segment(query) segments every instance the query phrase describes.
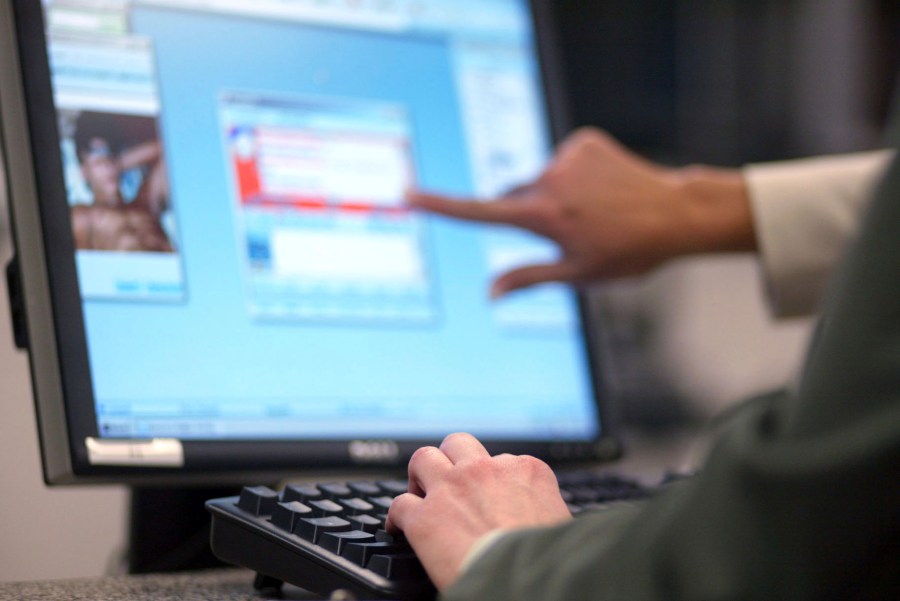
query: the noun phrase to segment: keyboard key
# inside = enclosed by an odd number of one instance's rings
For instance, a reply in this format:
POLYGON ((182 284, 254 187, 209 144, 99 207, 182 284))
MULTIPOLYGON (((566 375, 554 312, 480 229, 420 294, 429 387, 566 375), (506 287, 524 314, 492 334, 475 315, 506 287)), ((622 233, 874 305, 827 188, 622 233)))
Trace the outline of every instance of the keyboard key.
POLYGON ((369 503, 370 503, 375 507, 376 511, 380 510, 386 513, 389 509, 393 501, 393 497, 387 496, 381 496, 379 497, 373 497, 368 499, 369 503))
POLYGON ((398 543, 378 542, 366 543, 350 542, 343 549, 341 555, 356 564, 365 567, 373 555, 392 555, 404 553, 409 553, 412 549, 406 544, 398 543))
POLYGON ((314 500, 319 500, 324 498, 324 493, 313 485, 289 485, 284 488, 282 500, 284 502, 298 501, 302 503, 314 500))
POLYGON ((348 498, 354 496, 353 492, 347 485, 340 483, 324 483, 317 485, 327 499, 337 500, 335 499, 348 498))
POLYGON ((567 489, 571 495, 572 502, 579 504, 593 502, 597 502, 601 496, 599 492, 588 486, 572 486, 567 488, 567 489))
POLYGON ((376 532, 376 542, 401 543, 408 544, 406 540, 405 536, 402 532, 398 532, 391 534, 382 529, 376 532))
POLYGON ((270 515, 274 509, 278 501, 278 494, 270 488, 263 486, 256 486, 252 487, 244 487, 241 492, 238 503, 239 508, 256 516, 270 515))
POLYGON ((339 499, 336 503, 345 509, 345 515, 354 516, 371 512, 376 508, 373 505, 360 498, 352 498, 350 499, 339 499))
POLYGON ((399 480, 386 480, 384 481, 377 481, 376 484, 385 492, 392 496, 396 496, 408 492, 408 482, 399 480))
POLYGON ((320 517, 335 516, 342 515, 344 511, 342 507, 333 501, 328 499, 310 501, 308 504, 312 510, 314 517, 320 517))
POLYGON ((576 472, 562 472, 557 474, 557 479, 560 486, 561 487, 565 488, 577 486, 583 486, 592 482, 596 482, 602 476, 586 471, 578 471, 576 472))
POLYGON ((365 567, 390 580, 411 579, 418 579, 427 577, 425 572, 415 554, 411 553, 404 553, 391 555, 377 554, 372 556, 365 567))
POLYGON ((326 549, 336 554, 340 554, 348 543, 374 542, 375 538, 373 534, 361 531, 351 531, 342 532, 327 532, 322 535, 317 544, 326 549))
POLYGON ((293 501, 288 503, 278 503, 273 511, 271 520, 273 524, 280 528, 292 533, 295 529, 299 520, 304 517, 313 517, 313 513, 311 508, 297 501, 293 501))
POLYGON ((363 531, 373 533, 373 534, 379 530, 384 528, 384 520, 370 515, 362 514, 364 515, 350 516, 346 518, 354 528, 363 531))
POLYGON ((381 489, 372 482, 367 482, 350 482, 347 486, 353 491, 356 496, 361 497, 380 496, 383 494, 381 489))
POLYGON ((618 474, 612 473, 602 474, 599 480, 600 485, 607 487, 613 486, 638 489, 641 488, 640 484, 634 480, 618 474))
POLYGON ((348 531, 352 528, 349 522, 339 517, 321 517, 317 518, 301 518, 295 531, 300 537, 317 544, 321 536, 327 532, 341 532, 348 531))
POLYGON ((609 489, 607 490, 599 490, 595 501, 597 503, 601 503, 613 501, 626 500, 632 499, 644 496, 642 493, 629 489, 609 489))

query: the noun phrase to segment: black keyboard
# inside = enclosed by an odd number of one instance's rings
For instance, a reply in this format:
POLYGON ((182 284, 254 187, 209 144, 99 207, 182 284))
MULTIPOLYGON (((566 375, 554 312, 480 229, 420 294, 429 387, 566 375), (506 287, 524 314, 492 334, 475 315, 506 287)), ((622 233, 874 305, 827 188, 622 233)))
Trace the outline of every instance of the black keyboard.
MULTIPOLYGON (((412 549, 402 536, 391 535, 384 531, 384 524, 392 499, 408 489, 404 480, 288 485, 279 492, 263 486, 245 487, 239 496, 210 500, 205 504, 212 515, 211 546, 214 553, 224 561, 256 571, 258 575, 255 585, 258 589, 278 589, 285 581, 326 597, 333 591, 343 588, 362 599, 422 600, 435 598, 436 592, 412 549)), ((651 491, 633 480, 612 474, 573 472, 558 475, 562 494, 574 516, 612 502, 646 497, 651 491)))

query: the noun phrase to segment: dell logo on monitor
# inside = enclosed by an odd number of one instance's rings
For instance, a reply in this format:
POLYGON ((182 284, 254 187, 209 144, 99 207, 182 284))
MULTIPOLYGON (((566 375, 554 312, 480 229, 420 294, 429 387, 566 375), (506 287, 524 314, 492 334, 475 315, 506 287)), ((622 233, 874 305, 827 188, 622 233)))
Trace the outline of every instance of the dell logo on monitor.
POLYGON ((361 463, 386 463, 396 461, 399 455, 399 447, 394 441, 386 440, 380 441, 354 441, 350 442, 348 448, 351 459, 356 462, 361 463))

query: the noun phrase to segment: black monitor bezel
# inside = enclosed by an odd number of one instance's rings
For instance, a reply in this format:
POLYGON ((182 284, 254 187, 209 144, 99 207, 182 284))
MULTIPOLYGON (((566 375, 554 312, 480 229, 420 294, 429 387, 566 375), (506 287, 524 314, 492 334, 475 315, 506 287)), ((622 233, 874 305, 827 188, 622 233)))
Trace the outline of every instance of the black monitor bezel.
MULTIPOLYGON (((311 441, 269 440, 183 441, 184 465, 178 468, 92 465, 84 439, 98 436, 90 369, 68 204, 59 149, 57 122, 53 98, 41 0, 12 0, 20 70, 31 153, 30 158, 40 215, 40 232, 25 232, 16 218, 14 205, 12 221, 16 243, 23 236, 38 236, 29 243, 43 243, 45 273, 34 273, 34 267, 20 270, 26 294, 41 287, 28 285, 31 278, 45 278, 53 317, 50 332, 56 357, 35 357, 47 345, 30 344, 33 379, 40 377, 35 361, 52 362, 59 373, 61 408, 53 408, 43 401, 37 380, 34 384, 45 476, 47 484, 96 482, 173 483, 243 482, 249 477, 260 482, 262 474, 277 476, 323 470, 372 469, 401 469, 415 449, 435 440, 395 440, 397 454, 368 464, 362 464, 349 453, 347 440, 311 441), (62 410, 65 430, 64 434, 43 423, 58 424, 60 415, 44 421, 42 412, 62 410), (67 457, 48 457, 61 451, 59 437, 64 437, 67 457)), ((610 431, 607 403, 599 402, 603 391, 596 340, 588 333, 596 327, 584 295, 579 295, 579 308, 584 329, 585 358, 592 374, 593 397, 603 425, 599 439, 562 445, 531 441, 486 441, 492 452, 525 453, 561 462, 607 459, 617 456, 620 449, 610 431)), ((549 0, 530 0, 549 120, 556 141, 568 130, 567 108, 549 0)))

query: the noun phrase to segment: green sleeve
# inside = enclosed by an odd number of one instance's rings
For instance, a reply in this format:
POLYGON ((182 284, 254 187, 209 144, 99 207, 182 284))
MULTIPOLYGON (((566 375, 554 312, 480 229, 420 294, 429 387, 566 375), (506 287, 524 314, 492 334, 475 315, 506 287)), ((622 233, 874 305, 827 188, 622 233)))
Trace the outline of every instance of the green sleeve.
POLYGON ((875 196, 859 238, 838 272, 797 389, 751 401, 721 435, 701 473, 642 505, 610 509, 556 528, 517 532, 500 540, 443 596, 444 600, 582 600, 791 599, 900 599, 900 169, 896 160, 875 196))

